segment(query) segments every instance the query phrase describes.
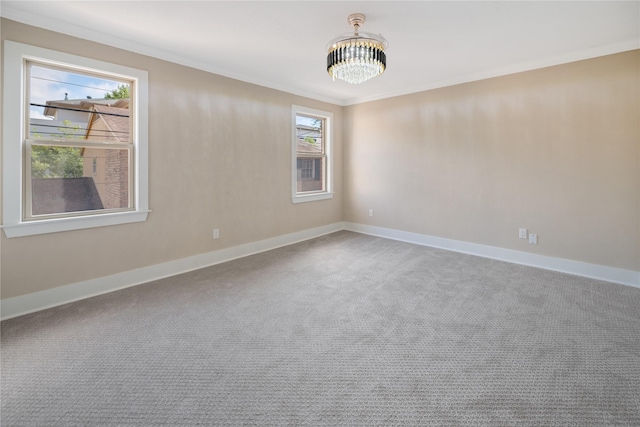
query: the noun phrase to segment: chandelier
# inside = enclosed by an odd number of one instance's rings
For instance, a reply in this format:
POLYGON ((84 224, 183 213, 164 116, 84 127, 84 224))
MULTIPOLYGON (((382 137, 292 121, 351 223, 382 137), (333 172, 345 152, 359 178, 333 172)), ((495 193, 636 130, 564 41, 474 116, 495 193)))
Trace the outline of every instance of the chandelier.
POLYGON ((359 29, 365 22, 365 14, 355 13, 348 16, 348 21, 354 29, 354 34, 346 34, 333 39, 327 46, 328 53, 327 58, 327 71, 334 81, 340 79, 352 84, 360 84, 383 73, 386 68, 386 55, 384 51, 388 46, 387 41, 380 35, 365 33, 359 33, 359 29))

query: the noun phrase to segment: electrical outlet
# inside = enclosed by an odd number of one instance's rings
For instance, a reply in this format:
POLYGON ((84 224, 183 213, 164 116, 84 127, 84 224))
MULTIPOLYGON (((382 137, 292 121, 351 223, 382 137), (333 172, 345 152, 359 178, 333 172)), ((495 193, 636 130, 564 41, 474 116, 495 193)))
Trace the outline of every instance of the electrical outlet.
POLYGON ((528 235, 527 233, 527 229, 525 228, 519 228, 519 238, 523 239, 527 239, 528 235))
POLYGON ((213 239, 218 239, 219 237, 219 229, 217 228, 213 230, 213 239))
POLYGON ((537 234, 535 234, 531 233, 530 235, 529 233, 529 244, 532 244, 537 245, 537 234))
POLYGON ((373 209, 369 209, 369 217, 373 217, 374 215, 374 211, 373 209))

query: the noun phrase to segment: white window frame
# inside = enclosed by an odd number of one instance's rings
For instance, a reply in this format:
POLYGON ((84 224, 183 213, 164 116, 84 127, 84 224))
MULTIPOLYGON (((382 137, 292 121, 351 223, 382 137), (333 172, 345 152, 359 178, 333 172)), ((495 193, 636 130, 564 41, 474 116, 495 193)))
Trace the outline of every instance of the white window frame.
POLYGON ((145 71, 6 40, 4 44, 3 115, 2 173, 3 199, 3 221, 2 228, 5 234, 9 238, 99 227, 145 221, 149 212, 148 195, 148 73, 145 71), (40 219, 25 221, 23 211, 25 192, 25 130, 24 121, 28 119, 28 110, 25 97, 26 73, 24 63, 28 60, 84 71, 111 74, 135 82, 133 98, 133 116, 137 118, 131 131, 134 143, 133 153, 133 187, 134 193, 133 210, 121 212, 94 213, 78 216, 40 219))
POLYGON ((292 187, 292 203, 299 203, 330 199, 333 197, 333 113, 297 105, 292 105, 292 155, 291 167, 292 187), (325 190, 311 193, 297 193, 297 145, 296 118, 298 114, 308 116, 312 116, 324 119, 325 127, 324 131, 326 164, 325 190))

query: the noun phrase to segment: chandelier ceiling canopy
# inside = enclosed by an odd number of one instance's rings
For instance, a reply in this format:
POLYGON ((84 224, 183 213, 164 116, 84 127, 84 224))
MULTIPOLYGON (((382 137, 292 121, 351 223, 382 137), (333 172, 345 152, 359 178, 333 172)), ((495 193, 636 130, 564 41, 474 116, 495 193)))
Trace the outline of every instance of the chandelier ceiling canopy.
POLYGON ((366 18, 364 14, 355 13, 348 16, 348 22, 354 29, 354 33, 340 36, 330 41, 327 46, 327 71, 333 80, 340 79, 352 84, 360 84, 383 73, 386 68, 386 56, 385 51, 389 45, 382 35, 359 32, 360 27, 364 24, 366 18))

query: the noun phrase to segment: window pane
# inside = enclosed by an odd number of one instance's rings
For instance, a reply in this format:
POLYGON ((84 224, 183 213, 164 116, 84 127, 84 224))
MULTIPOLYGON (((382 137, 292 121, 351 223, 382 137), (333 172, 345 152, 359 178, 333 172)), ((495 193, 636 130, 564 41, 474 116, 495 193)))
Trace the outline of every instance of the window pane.
POLYGON ((305 154, 316 155, 324 154, 324 142, 323 137, 324 119, 301 115, 297 115, 296 120, 297 150, 298 154, 305 154))
POLYGON ((325 171, 324 122, 326 119, 297 114, 296 119, 296 132, 297 140, 296 144, 297 160, 297 193, 324 191, 326 190, 325 179, 326 175, 325 171))
POLYGON ((129 178, 130 150, 123 148, 68 147, 56 146, 32 145, 31 150, 31 191, 32 215, 41 215, 109 209, 121 209, 130 207, 129 186, 129 178))
POLYGON ((305 158, 297 157, 297 192, 307 192, 326 191, 325 178, 326 174, 325 169, 325 157, 305 158))
POLYGON ((130 84, 101 76, 50 67, 36 63, 29 63, 29 138, 83 139, 87 140, 122 143, 130 143, 129 103, 130 84))

